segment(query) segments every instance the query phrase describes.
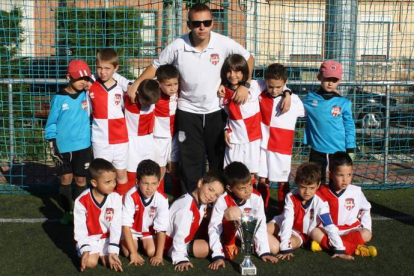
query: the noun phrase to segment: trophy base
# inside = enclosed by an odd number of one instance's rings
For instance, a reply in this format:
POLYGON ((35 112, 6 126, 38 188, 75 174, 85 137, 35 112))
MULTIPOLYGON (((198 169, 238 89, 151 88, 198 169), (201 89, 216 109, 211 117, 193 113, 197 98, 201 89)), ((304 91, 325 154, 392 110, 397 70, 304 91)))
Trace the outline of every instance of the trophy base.
POLYGON ((243 267, 241 264, 240 267, 241 275, 257 275, 257 270, 255 266, 254 265, 250 267, 243 267))

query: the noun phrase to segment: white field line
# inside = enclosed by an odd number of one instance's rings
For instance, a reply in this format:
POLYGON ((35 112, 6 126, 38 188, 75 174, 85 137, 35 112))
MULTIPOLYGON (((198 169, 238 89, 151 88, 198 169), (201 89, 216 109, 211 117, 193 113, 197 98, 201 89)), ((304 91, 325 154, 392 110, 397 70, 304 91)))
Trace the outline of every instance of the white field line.
MULTIPOLYGON (((49 222, 47 223, 54 222, 59 222, 59 219, 36 218, 20 218, 16 219, 10 218, 0 218, 0 223, 42 223, 49 222)), ((375 221, 389 221, 393 220, 402 221, 409 221, 414 220, 414 216, 398 216, 392 217, 376 216, 372 216, 372 220, 375 221)))

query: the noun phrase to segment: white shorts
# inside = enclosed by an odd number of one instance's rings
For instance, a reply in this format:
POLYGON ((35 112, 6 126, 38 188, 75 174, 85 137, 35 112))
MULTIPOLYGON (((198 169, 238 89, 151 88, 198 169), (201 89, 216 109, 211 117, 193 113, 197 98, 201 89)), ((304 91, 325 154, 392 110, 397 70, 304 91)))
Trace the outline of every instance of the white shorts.
POLYGON ((155 162, 157 162, 160 167, 165 167, 170 160, 171 153, 172 147, 172 138, 170 137, 154 137, 155 153, 155 162))
MULTIPOLYGON (((281 230, 283 221, 284 219, 284 214, 276 216, 269 222, 276 224, 277 225, 279 229, 278 238, 280 239, 281 230)), ((292 230, 292 235, 293 235, 299 238, 300 242, 300 243, 299 247, 303 245, 303 241, 304 242, 301 234, 297 231, 293 229, 292 230)))
POLYGON ((120 170, 128 168, 127 167, 128 145, 128 143, 115 144, 111 144, 101 143, 92 142, 94 158, 102 158, 112 163, 116 169, 120 170))
POLYGON ((226 147, 225 152, 224 163, 224 167, 225 167, 232 162, 237 161, 243 163, 249 169, 250 173, 256 173, 259 171, 260 145, 261 140, 259 139, 249 143, 237 144, 231 144, 232 148, 226 147))
POLYGON ((171 149, 170 160, 168 161, 173 162, 179 162, 179 149, 178 136, 176 135, 174 135, 172 139, 172 144, 171 149))
MULTIPOLYGON (((90 249, 90 254, 94 254, 99 253, 99 256, 105 256, 109 255, 108 249, 109 245, 109 238, 104 238, 102 239, 97 240, 93 239, 90 239, 88 243, 90 245, 91 251, 90 249)), ((76 246, 78 257, 82 257, 82 256, 78 247, 79 246, 76 246)))
POLYGON ((273 152, 260 148, 260 163, 258 175, 260 177, 267 178, 271 182, 286 182, 289 180, 289 176, 291 171, 291 155, 287 155, 279 153, 273 152))
POLYGON ((137 136, 133 137, 129 136, 129 146, 128 150, 127 169, 128 172, 136 172, 138 165, 141 161, 146 159, 155 160, 155 153, 154 140, 153 133, 149 135, 141 136, 137 136))
POLYGON ((361 225, 345 230, 339 230, 339 234, 340 236, 348 234, 350 232, 357 231, 355 230, 361 229, 364 227, 361 225))

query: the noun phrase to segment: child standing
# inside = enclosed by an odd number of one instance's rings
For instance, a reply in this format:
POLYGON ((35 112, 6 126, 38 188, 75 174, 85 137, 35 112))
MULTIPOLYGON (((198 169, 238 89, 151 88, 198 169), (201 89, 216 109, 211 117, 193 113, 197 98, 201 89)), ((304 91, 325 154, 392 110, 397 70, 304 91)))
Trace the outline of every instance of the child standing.
POLYGON ((309 242, 311 234, 315 227, 322 224, 324 230, 330 238, 332 246, 335 251, 334 258, 338 257, 344 259, 353 260, 352 256, 345 255, 345 249, 341 240, 338 229, 332 222, 329 211, 329 205, 317 191, 320 185, 320 170, 317 164, 313 163, 304 163, 299 166, 296 174, 295 181, 298 188, 293 191, 286 196, 286 203, 283 215, 275 216, 267 225, 272 254, 276 254, 280 249, 279 259, 289 259, 293 257, 292 251, 309 242))
POLYGON ((181 189, 179 181, 177 177, 178 159, 178 155, 177 151, 178 147, 177 137, 174 138, 174 129, 175 117, 178 100, 179 78, 179 71, 172 65, 162 65, 157 69, 156 74, 157 80, 159 84, 161 92, 160 98, 155 106, 154 146, 155 144, 156 160, 161 168, 161 174, 160 191, 164 192, 164 180, 167 164, 169 169, 172 185, 172 191, 174 199, 177 199, 181 194, 181 189))
POLYGON ((143 248, 147 256, 151 257, 150 261, 151 265, 157 266, 163 264, 163 253, 168 222, 169 215, 168 206, 168 199, 162 194, 157 191, 159 185, 161 174, 159 165, 153 161, 148 159, 140 162, 137 169, 137 181, 136 186, 129 190, 125 195, 123 207, 123 223, 122 221, 123 236, 122 249, 125 256, 130 258, 130 264, 141 265, 145 262, 138 252, 138 241, 141 240, 143 248))
POLYGON ((299 117, 305 117, 305 112, 304 107, 298 96, 294 94, 286 87, 287 77, 287 72, 283 65, 279 64, 271 64, 265 71, 264 81, 260 81, 259 84, 263 92, 260 96, 261 125, 262 135, 260 154, 259 182, 258 189, 264 199, 267 209, 270 196, 269 182, 278 182, 278 208, 279 214, 282 213, 286 195, 289 191, 289 183, 288 181, 291 169, 291 162, 296 122, 299 117), (282 113, 282 102, 285 97, 289 97, 290 94, 290 107, 288 111, 282 113))
POLYGON ((118 83, 113 77, 114 73, 119 69, 119 61, 117 53, 112 49, 107 48, 99 51, 96 58, 97 75, 98 79, 93 83, 89 89, 89 96, 92 106, 92 145, 95 158, 102 158, 107 160, 113 164, 116 169, 117 179, 117 192, 123 195, 128 191, 126 168, 127 167, 128 139, 127 127, 124 114, 124 91, 118 83))
MULTIPOLYGON (((372 239, 372 224, 370 212, 371 206, 364 195, 360 187, 351 184, 353 172, 353 165, 352 160, 348 154, 344 152, 336 152, 331 156, 329 164, 329 170, 330 184, 323 186, 319 189, 320 193, 324 196, 329 204, 333 223, 339 228, 341 237, 346 248, 346 253, 350 255, 354 254, 365 257, 369 256, 373 257, 377 256, 377 249, 373 246, 365 246, 364 244, 368 242, 372 239)), ((329 237, 326 236, 323 229, 316 228, 312 235, 312 239, 321 245, 324 249, 329 249, 329 237)), ((319 251, 322 249, 314 242, 312 246, 313 251, 319 251)))
POLYGON ((206 208, 206 204, 214 203, 217 199, 224 191, 224 180, 220 172, 212 171, 208 171, 198 182, 195 190, 182 196, 173 203, 170 209, 169 222, 169 226, 167 232, 167 239, 165 249, 167 255, 172 258, 173 264, 176 271, 184 271, 193 266, 189 260, 189 256, 200 258, 206 258, 209 253, 208 241, 200 239, 193 240, 205 215, 206 208))
POLYGON ((60 222, 63 226, 73 222, 72 203, 87 187, 86 178, 88 168, 92 158, 90 146, 91 144, 90 124, 89 120, 90 110, 85 89, 91 75, 89 67, 83 60, 73 60, 69 63, 66 77, 69 82, 68 86, 63 89, 54 96, 52 100, 50 113, 47 122, 45 132, 45 137, 48 142, 52 158, 61 175, 59 192, 64 214, 60 222), (73 195, 71 184, 74 178, 76 185, 73 195))
POLYGON ((138 88, 135 104, 130 101, 129 97, 125 97, 125 114, 128 130, 128 137, 129 141, 128 146, 127 171, 128 179, 128 187, 133 187, 136 182, 138 164, 145 159, 155 160, 155 151, 153 134, 155 118, 154 115, 155 104, 158 100, 160 96, 160 89, 157 81, 148 79, 141 82, 138 88))
POLYGON ((268 236, 266 232, 266 219, 263 200, 259 193, 253 190, 250 173, 246 166, 242 163, 238 162, 233 162, 224 169, 224 174, 226 182, 226 192, 217 201, 214 206, 209 227, 208 225, 209 241, 210 247, 212 251, 212 262, 209 266, 211 269, 216 270, 221 267, 225 267, 225 258, 232 260, 238 252, 236 244, 236 234, 237 230, 233 221, 243 215, 252 216, 260 221, 260 225, 254 238, 256 254, 264 261, 277 262, 277 258, 271 255, 269 245, 268 236))
POLYGON ((320 89, 316 92, 310 92, 303 100, 307 115, 305 135, 304 143, 310 145, 311 149, 309 161, 320 164, 321 168, 321 180, 323 185, 326 184, 326 169, 328 165, 329 155, 339 151, 345 151, 354 157, 356 145, 355 138, 355 124, 352 115, 352 109, 351 102, 347 99, 340 96, 337 91, 337 88, 341 82, 343 70, 342 65, 338 62, 333 60, 329 60, 322 63, 319 70, 318 79, 321 83, 320 89))
POLYGON ((81 259, 80 271, 84 271, 87 268, 94 268, 100 259, 102 264, 116 271, 123 271, 121 262, 119 258, 119 243, 121 235, 122 219, 122 197, 118 194, 113 192, 116 185, 116 169, 111 163, 103 159, 97 158, 91 162, 89 169, 92 187, 81 194, 75 201, 74 214, 74 238, 76 242, 76 248, 81 259))

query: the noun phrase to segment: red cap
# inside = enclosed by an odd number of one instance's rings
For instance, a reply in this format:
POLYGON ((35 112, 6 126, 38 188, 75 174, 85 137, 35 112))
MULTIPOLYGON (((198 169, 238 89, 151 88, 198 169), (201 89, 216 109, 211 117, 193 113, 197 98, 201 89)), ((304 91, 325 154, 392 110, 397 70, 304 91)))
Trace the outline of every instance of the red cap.
POLYGON ((67 73, 74 79, 78 79, 86 76, 90 77, 91 75, 90 69, 88 65, 82 60, 73 60, 69 63, 67 73))
POLYGON ((336 78, 340 80, 342 79, 343 68, 341 64, 338 62, 334 60, 327 60, 322 63, 319 70, 321 75, 325 78, 336 78))

